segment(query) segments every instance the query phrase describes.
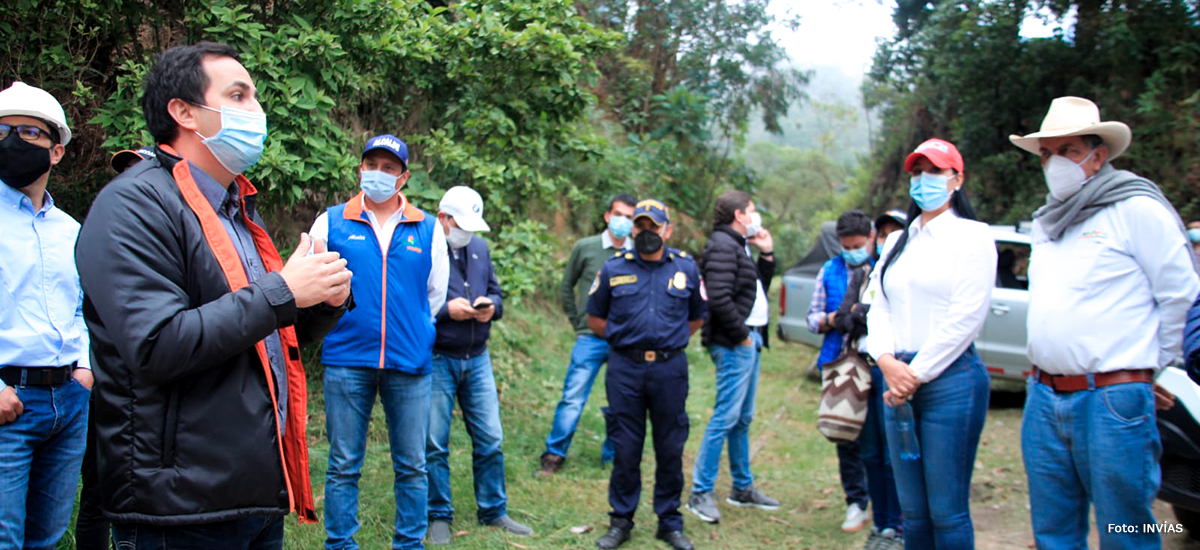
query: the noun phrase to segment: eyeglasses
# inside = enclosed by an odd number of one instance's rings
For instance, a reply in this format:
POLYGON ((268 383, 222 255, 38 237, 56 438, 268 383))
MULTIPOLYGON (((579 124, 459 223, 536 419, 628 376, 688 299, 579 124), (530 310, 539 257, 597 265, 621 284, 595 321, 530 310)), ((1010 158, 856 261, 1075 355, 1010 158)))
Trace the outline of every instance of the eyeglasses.
POLYGON ((0 140, 7 139, 11 132, 15 131, 21 138, 28 142, 36 142, 44 136, 53 142, 54 140, 53 135, 47 130, 31 125, 16 125, 0 124, 0 140))

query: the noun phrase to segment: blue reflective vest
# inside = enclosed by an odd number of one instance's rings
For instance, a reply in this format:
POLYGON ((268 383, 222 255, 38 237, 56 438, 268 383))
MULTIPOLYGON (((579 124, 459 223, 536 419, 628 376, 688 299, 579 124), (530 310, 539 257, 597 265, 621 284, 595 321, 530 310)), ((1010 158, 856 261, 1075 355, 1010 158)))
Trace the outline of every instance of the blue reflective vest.
POLYGON ((325 365, 366 368, 393 369, 412 374, 424 374, 431 371, 435 328, 428 301, 428 280, 432 267, 432 243, 437 220, 408 203, 392 236, 385 263, 377 237, 362 206, 361 198, 357 196, 346 203, 330 207, 328 211, 329 228, 328 250, 338 252, 346 261, 353 276, 351 285, 356 307, 345 314, 324 341, 322 360, 325 365))

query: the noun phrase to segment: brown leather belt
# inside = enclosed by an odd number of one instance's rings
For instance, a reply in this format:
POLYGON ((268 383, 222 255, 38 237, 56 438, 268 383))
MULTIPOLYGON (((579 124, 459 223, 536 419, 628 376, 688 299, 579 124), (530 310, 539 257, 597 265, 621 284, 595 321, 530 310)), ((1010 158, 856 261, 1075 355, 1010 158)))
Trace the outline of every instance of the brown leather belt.
POLYGON ((1114 371, 1089 375, 1051 375, 1034 366, 1035 379, 1056 391, 1065 392, 1075 392, 1089 389, 1089 379, 1091 375, 1095 388, 1128 383, 1153 383, 1154 373, 1149 369, 1131 369, 1114 371))

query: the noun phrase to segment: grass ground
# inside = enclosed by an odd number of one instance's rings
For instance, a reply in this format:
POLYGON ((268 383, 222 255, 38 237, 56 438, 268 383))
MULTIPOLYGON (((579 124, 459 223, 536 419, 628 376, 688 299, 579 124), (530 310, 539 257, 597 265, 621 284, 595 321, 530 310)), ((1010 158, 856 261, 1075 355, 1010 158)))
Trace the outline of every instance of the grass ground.
MULTIPOLYGON (((533 477, 553 417, 574 336, 569 324, 550 306, 527 303, 506 308, 507 317, 493 328, 491 345, 501 403, 510 515, 537 530, 533 537, 513 537, 476 523, 471 474, 471 446, 458 412, 451 436, 452 491, 456 508, 455 539, 449 548, 462 550, 483 549, 558 550, 594 548, 594 540, 607 527, 607 489, 609 469, 600 465, 600 447, 604 426, 599 407, 605 402, 602 376, 597 381, 562 473, 549 479, 533 477), (571 528, 588 527, 590 531, 576 535, 571 528)), ((819 385, 803 378, 814 352, 807 347, 775 341, 763 357, 755 423, 751 427, 752 462, 757 484, 784 504, 779 511, 767 512, 723 506, 720 525, 704 524, 685 511, 685 530, 699 549, 798 549, 843 550, 863 548, 867 533, 843 534, 838 529, 844 510, 834 447, 815 430, 819 385)), ((1026 481, 1020 456, 1019 430, 1023 392, 996 391, 978 453, 972 489, 972 510, 979 549, 1032 548, 1026 481)), ((390 549, 394 506, 390 460, 382 409, 375 407, 361 484, 359 545, 366 550, 390 549)), ((685 499, 689 493, 691 468, 714 401, 714 368, 695 336, 688 351, 691 373, 688 406, 692 429, 684 455, 685 499)), ((311 471, 319 517, 323 512, 323 488, 328 448, 319 375, 310 382, 310 419, 311 471)), ((655 520, 650 501, 654 456, 648 444, 643 462, 643 495, 633 539, 623 547, 632 550, 666 548, 653 538, 655 520)), ((284 548, 309 550, 323 547, 324 531, 322 525, 299 525, 289 517, 284 548)), ((728 492, 730 479, 724 457, 716 492, 721 503, 728 492)), ((1164 540, 1164 548, 1185 548, 1178 535, 1164 540)), ((1156 513, 1161 522, 1174 517, 1160 502, 1156 513)), ((70 532, 59 548, 73 548, 70 532)))

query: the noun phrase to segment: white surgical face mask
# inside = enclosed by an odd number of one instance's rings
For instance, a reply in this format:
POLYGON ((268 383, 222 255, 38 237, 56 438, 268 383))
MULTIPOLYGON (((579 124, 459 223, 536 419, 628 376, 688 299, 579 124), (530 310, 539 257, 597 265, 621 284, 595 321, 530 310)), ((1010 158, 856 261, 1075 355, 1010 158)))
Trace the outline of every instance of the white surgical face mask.
POLYGON ((761 215, 757 212, 753 212, 749 214, 751 219, 750 223, 746 225, 746 237, 751 238, 761 231, 762 227, 762 220, 761 215))
POLYGON ((466 246, 472 238, 473 233, 457 227, 449 227, 449 233, 446 238, 447 242, 452 249, 460 249, 466 246))
POLYGON ((1047 162, 1043 169, 1044 174, 1050 194, 1059 201, 1065 201, 1075 194, 1081 189, 1087 178, 1086 174, 1081 165, 1089 161, 1095 152, 1094 148, 1081 162, 1075 163, 1062 155, 1053 155, 1047 162))

